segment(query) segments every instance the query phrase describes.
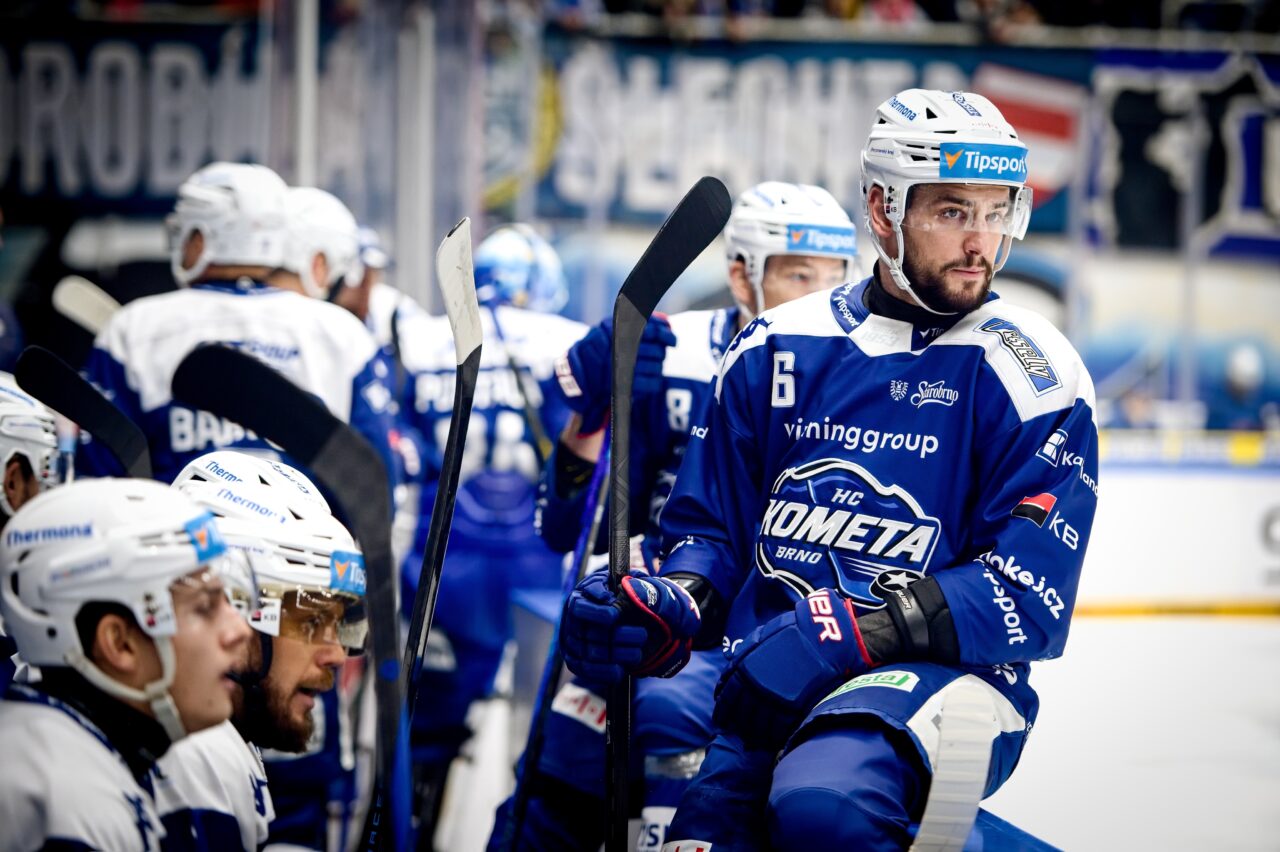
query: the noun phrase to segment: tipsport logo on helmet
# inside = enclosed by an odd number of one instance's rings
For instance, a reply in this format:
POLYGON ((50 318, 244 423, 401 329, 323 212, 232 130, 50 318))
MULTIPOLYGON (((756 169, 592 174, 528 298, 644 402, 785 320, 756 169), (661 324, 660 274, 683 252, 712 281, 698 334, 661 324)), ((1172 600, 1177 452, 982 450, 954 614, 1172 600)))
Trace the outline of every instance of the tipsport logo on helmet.
POLYGON ((856 254, 856 235, 851 227, 807 225, 788 225, 787 230, 787 251, 800 254, 838 254, 843 255, 856 254))
POLYGON ((780 580, 804 596, 822 587, 835 587, 865 609, 879 609, 895 588, 910 584, 925 574, 940 535, 940 521, 927 514, 913 496, 897 485, 885 485, 863 467, 841 459, 821 459, 784 471, 774 484, 757 539, 757 566, 764 575, 780 580))
POLYGON ((944 179, 974 179, 1007 181, 1024 183, 1027 177, 1026 149, 1008 145, 956 143, 942 143, 940 147, 939 178, 944 179))
POLYGON ((206 512, 191 521, 187 522, 184 527, 195 549, 198 562, 203 563, 224 553, 226 549, 225 543, 211 513, 206 512))
POLYGON ((343 551, 334 551, 330 558, 330 590, 336 592, 344 592, 359 596, 364 596, 366 589, 366 574, 363 556, 358 553, 343 551))

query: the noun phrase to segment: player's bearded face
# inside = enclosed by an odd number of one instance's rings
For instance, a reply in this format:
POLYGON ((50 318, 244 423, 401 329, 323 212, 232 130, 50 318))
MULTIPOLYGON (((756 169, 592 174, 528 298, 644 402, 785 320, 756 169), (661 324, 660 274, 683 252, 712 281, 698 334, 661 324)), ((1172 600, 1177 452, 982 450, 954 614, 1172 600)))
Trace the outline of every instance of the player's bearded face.
POLYGON ((926 184, 912 188, 907 214, 902 227, 905 244, 903 271, 918 297, 931 308, 938 311, 965 313, 979 307, 987 298, 1010 209, 1010 191, 1004 187, 945 184, 926 184))
MULTIPOLYGON (((315 726, 312 710, 320 694, 334 687, 337 667, 346 657, 341 647, 329 644, 315 645, 284 637, 264 637, 260 641, 273 643, 271 667, 257 694, 245 693, 237 710, 237 725, 257 746, 292 753, 304 752, 314 732, 315 726)), ((259 671, 262 663, 261 647, 255 642, 251 648, 248 671, 259 671)))

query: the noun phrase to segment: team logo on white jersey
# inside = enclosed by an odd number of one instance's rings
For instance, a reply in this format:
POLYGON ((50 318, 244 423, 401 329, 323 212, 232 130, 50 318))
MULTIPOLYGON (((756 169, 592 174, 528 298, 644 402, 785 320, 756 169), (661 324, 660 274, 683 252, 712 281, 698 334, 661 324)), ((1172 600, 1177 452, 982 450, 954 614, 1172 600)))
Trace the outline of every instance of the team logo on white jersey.
POLYGON ((842 459, 821 459, 785 471, 774 484, 757 539, 757 566, 763 574, 782 581, 802 595, 824 587, 836 587, 864 609, 879 609, 892 591, 920 578, 926 571, 940 535, 940 522, 926 513, 915 498, 898 485, 885 485, 863 467, 842 459))

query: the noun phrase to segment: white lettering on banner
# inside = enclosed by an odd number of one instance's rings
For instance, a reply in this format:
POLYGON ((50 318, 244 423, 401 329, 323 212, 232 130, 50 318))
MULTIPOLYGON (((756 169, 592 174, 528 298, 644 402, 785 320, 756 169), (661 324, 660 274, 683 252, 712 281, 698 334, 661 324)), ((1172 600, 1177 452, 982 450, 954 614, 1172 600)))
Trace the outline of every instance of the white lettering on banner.
MULTIPOLYGON (((223 33, 211 76, 201 48, 171 41, 144 46, 119 39, 93 43, 80 58, 69 45, 55 41, 30 41, 19 50, 16 74, 10 78, 8 56, 0 56, 0 182, 8 181, 7 168, 16 167, 21 191, 28 194, 93 195, 114 198, 140 193, 170 195, 184 178, 210 160, 268 161, 268 77, 258 72, 272 47, 260 42, 249 70, 245 71, 246 28, 237 26, 223 33)), ((353 141, 361 126, 344 118, 360 112, 360 100, 372 86, 358 57, 363 48, 354 32, 344 31, 326 47, 320 84, 321 125, 331 130, 319 153, 317 184, 329 184, 359 171, 364 148, 353 141)))
POLYGON ((854 552, 862 552, 891 559, 905 556, 911 563, 924 563, 930 552, 935 530, 932 526, 842 510, 831 510, 823 506, 771 498, 761 525, 761 535, 767 535, 854 552))
MULTIPOLYGON (((736 63, 725 57, 673 55, 663 84, 663 65, 651 55, 622 58, 597 43, 578 47, 560 68, 559 81, 564 123, 553 175, 555 192, 567 202, 584 205, 617 200, 630 209, 664 214, 701 174, 721 174, 730 186, 749 186, 767 178, 824 185, 838 198, 851 202, 858 197, 860 173, 857 158, 847 156, 848 140, 866 134, 859 119, 896 92, 920 82, 920 71, 909 62, 893 60, 808 59, 789 64, 767 55, 736 63)), ((940 77, 967 80, 967 76, 951 63, 930 63, 950 66, 940 77)))

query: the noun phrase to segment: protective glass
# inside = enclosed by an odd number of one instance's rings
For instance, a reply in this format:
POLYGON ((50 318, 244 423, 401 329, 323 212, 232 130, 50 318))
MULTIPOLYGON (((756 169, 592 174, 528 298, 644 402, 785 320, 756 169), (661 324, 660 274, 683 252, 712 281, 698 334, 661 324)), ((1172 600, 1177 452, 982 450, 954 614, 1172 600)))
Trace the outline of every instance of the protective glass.
POLYGON ((975 193, 966 191, 967 184, 949 183, 936 183, 913 186, 908 196, 907 210, 902 222, 903 227, 924 231, 966 231, 997 234, 1021 239, 1025 234, 1029 220, 1033 191, 1028 187, 1019 187, 1005 199, 994 193, 975 193))
POLYGON ((247 620, 251 614, 260 604, 254 572, 247 559, 238 551, 228 551, 206 563, 201 569, 174 580, 169 587, 172 597, 205 598, 207 606, 214 612, 224 602, 247 620))
POLYGON ((339 644, 352 653, 359 653, 363 647, 368 628, 362 600, 351 595, 307 588, 297 587, 288 589, 264 589, 262 607, 251 623, 261 631, 270 635, 293 639, 309 644, 339 644))

